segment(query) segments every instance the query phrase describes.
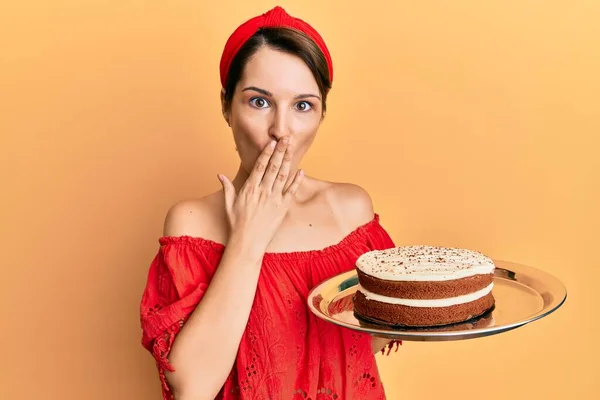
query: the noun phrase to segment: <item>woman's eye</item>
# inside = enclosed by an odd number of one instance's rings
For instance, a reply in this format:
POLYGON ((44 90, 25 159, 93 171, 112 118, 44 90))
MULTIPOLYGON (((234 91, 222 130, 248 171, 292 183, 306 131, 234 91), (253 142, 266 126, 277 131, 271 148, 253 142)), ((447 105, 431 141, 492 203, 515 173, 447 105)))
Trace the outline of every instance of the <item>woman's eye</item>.
POLYGON ((257 108, 264 108, 269 105, 268 104, 267 100, 263 98, 257 97, 259 98, 252 98, 250 101, 251 105, 252 105, 257 108))
POLYGON ((304 101, 297 103, 297 106, 296 106, 299 111, 304 111, 302 112, 309 111, 311 108, 312 110, 312 105, 308 102, 304 101))

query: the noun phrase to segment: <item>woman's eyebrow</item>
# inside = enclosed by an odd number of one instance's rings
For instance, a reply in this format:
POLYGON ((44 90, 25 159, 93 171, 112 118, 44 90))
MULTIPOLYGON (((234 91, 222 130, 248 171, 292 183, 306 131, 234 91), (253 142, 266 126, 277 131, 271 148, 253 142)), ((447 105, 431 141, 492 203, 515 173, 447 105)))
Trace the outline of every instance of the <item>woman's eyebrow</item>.
POLYGON ((268 91, 254 86, 250 86, 245 88, 241 91, 255 91, 264 95, 272 97, 272 93, 271 93, 268 91))
MULTIPOLYGON (((247 91, 255 91, 262 94, 266 96, 273 97, 272 93, 264 89, 259 88, 254 86, 250 86, 243 89, 242 92, 247 91)), ((320 100, 322 99, 319 95, 308 93, 304 94, 300 94, 294 97, 297 99, 311 98, 316 98, 320 100)))
POLYGON ((294 97, 297 99, 311 98, 316 98, 320 100, 321 100, 321 97, 317 95, 313 94, 301 94, 294 97))

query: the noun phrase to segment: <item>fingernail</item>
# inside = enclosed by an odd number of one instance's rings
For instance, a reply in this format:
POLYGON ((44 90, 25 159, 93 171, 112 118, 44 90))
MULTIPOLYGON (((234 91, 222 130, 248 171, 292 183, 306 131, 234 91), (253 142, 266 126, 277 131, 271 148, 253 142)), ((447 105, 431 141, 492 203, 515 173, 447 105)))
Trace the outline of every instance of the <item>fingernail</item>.
POLYGON ((276 144, 276 141, 272 140, 269 144, 269 147, 274 148, 276 144))
POLYGON ((289 142, 289 137, 284 137, 282 140, 284 144, 288 144, 289 142))

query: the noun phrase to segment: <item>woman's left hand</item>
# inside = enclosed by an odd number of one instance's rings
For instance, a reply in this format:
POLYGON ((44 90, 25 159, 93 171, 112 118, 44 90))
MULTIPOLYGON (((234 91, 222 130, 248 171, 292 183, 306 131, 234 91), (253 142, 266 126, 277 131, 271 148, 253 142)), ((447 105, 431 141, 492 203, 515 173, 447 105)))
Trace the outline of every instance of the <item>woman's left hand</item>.
POLYGON ((388 347, 394 344, 391 342, 397 342, 397 345, 401 344, 401 342, 395 339, 393 339, 388 337, 373 335, 371 345, 373 353, 376 354, 384 350, 388 347))

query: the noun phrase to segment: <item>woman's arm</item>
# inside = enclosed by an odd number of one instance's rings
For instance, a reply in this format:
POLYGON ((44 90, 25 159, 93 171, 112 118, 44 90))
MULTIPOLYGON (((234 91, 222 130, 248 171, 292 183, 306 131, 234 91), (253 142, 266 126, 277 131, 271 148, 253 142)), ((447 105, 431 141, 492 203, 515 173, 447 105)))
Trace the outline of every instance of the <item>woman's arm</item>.
POLYGON ((175 372, 164 372, 177 400, 185 400, 214 399, 228 376, 234 363, 239 344, 248 319, 256 289, 261 264, 262 256, 248 251, 249 244, 240 239, 233 238, 228 243, 219 265, 203 298, 180 331, 173 344, 169 358, 175 372))
MULTIPOLYGON (((285 216, 302 180, 302 170, 296 173, 291 185, 286 189, 292 156, 287 139, 265 146, 243 188, 237 193, 232 183, 226 177, 218 176, 223 186, 229 235, 221 260, 202 299, 174 340, 168 358, 175 371, 164 373, 177 400, 214 399, 224 384, 233 366, 241 338, 247 323, 254 298, 264 254, 285 216)), ((168 236, 185 234, 177 228, 178 223, 185 225, 187 211, 183 212, 173 212, 167 217, 176 221, 166 221, 165 226, 174 231, 164 233, 168 236)))

